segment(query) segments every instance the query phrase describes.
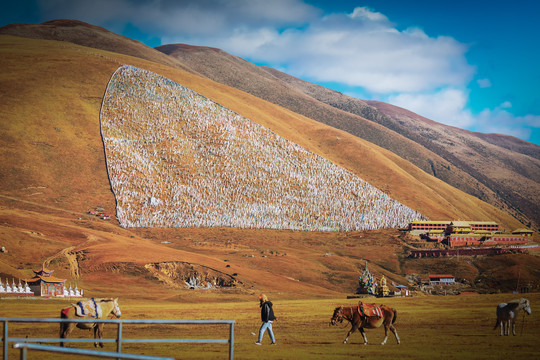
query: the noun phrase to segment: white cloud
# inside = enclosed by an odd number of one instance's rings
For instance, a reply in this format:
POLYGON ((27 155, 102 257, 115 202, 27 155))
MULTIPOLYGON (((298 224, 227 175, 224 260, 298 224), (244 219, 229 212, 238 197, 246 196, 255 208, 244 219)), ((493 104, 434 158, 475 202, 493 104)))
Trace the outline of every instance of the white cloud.
POLYGON ((349 15, 352 19, 364 18, 369 20, 370 21, 388 21, 388 18, 384 15, 378 12, 376 12, 371 9, 367 7, 358 7, 353 10, 353 13, 349 15))
POLYGON ((120 27, 124 24, 130 23, 142 30, 170 38, 189 38, 193 36, 210 39, 220 35, 225 36, 239 28, 254 30, 270 26, 278 28, 284 26, 302 24, 317 15, 319 10, 299 0, 237 0, 233 1, 215 0, 153 0, 149 1, 129 0, 37 0, 43 17, 49 19, 66 18, 83 20, 96 25, 115 27, 120 27))
POLYGON ((494 133, 511 135, 525 140, 529 139, 533 131, 540 129, 540 116, 534 115, 516 116, 501 108, 496 108, 494 109, 485 109, 476 117, 476 121, 471 130, 480 131, 486 133, 494 133))
POLYGON ((310 22, 309 26, 302 28, 291 28, 281 32, 275 32, 273 37, 257 38, 253 40, 253 35, 262 32, 254 32, 250 29, 240 29, 212 42, 211 46, 223 47, 228 51, 256 62, 265 62, 271 66, 281 68, 292 75, 316 82, 337 82, 352 86, 360 86, 373 93, 426 91, 445 86, 461 86, 468 82, 475 69, 465 61, 466 46, 448 37, 429 38, 421 29, 410 29, 401 32, 390 25, 382 15, 376 16, 364 8, 357 8, 351 17, 345 14, 333 14, 310 22))

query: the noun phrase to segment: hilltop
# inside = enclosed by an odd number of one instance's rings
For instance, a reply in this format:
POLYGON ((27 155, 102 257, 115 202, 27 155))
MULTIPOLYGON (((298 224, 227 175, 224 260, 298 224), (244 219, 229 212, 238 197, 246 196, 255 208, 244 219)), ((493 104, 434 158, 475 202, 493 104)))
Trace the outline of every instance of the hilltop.
MULTIPOLYGON (((347 170, 376 187, 403 204, 431 218, 492 220, 511 230, 522 226, 515 218, 493 206, 447 184, 390 151, 349 133, 321 123, 247 93, 174 66, 112 51, 107 51, 63 41, 0 35, 0 64, 4 70, 0 76, 2 123, 0 184, 0 224, 1 244, 10 252, 0 254, 0 277, 27 277, 45 262, 57 271, 56 275, 74 280, 90 294, 136 295, 153 298, 198 299, 205 296, 200 292, 190 292, 183 287, 184 277, 196 273, 238 285, 214 296, 224 298, 247 296, 262 290, 270 290, 288 297, 329 296, 354 291, 358 276, 367 260, 372 271, 398 283, 405 283, 404 274, 421 270, 421 263, 404 260, 408 248, 397 230, 364 231, 345 233, 300 232, 284 230, 245 230, 231 228, 199 229, 122 229, 114 216, 116 203, 108 178, 99 120, 101 105, 109 79, 119 66, 127 64, 159 74, 200 94, 347 170), (113 217, 110 222, 85 213, 98 205, 113 217)), ((536 279, 537 257, 527 255, 510 260, 524 263, 520 276, 536 279)), ((456 276, 472 276, 476 273, 467 265, 456 276)), ((103 30, 96 30, 97 44, 108 39, 98 37, 103 30)), ((488 273, 489 263, 480 270, 488 273)))

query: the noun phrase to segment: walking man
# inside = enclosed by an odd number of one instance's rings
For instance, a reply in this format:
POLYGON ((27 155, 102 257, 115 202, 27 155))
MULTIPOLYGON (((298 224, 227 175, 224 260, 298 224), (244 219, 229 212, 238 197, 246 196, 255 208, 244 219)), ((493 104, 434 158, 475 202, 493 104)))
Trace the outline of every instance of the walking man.
POLYGON ((268 331, 271 341, 271 345, 276 345, 276 343, 272 328, 272 322, 277 319, 274 315, 272 306, 273 306, 272 302, 268 300, 267 296, 264 294, 260 294, 259 298, 261 310, 261 316, 262 324, 259 331, 258 341, 254 343, 257 345, 262 345, 261 341, 265 332, 268 331))

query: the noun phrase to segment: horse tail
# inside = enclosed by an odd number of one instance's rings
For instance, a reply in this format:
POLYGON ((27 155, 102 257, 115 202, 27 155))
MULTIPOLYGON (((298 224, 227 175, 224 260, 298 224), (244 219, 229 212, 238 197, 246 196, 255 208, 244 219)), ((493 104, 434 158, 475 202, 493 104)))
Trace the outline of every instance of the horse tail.
POLYGON ((397 319, 397 310, 393 308, 392 307, 393 315, 392 324, 394 324, 397 319))
MULTIPOLYGON (((59 334, 60 332, 60 338, 65 338, 65 330, 68 325, 68 323, 65 323, 61 322, 60 325, 59 334)), ((62 319, 67 319, 68 317, 69 312, 71 308, 68 307, 61 310, 60 317, 62 319)))

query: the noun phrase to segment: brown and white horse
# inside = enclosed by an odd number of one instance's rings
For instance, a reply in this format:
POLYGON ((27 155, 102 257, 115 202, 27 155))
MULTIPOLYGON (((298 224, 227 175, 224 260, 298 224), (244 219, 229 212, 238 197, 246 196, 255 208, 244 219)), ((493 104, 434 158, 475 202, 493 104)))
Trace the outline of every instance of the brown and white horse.
POLYGON ((363 314, 359 306, 356 305, 352 306, 340 306, 335 308, 331 321, 331 325, 335 325, 339 322, 343 322, 344 319, 350 322, 352 326, 347 335, 343 343, 347 343, 349 337, 354 331, 359 330, 363 337, 365 346, 368 343, 364 328, 377 328, 384 324, 385 333, 385 337, 381 344, 382 346, 386 343, 388 336, 388 329, 390 329, 394 335, 398 344, 400 343, 400 339, 394 326, 393 325, 397 318, 397 311, 394 309, 384 305, 380 305, 381 315, 383 316, 367 316, 363 314))
MULTIPOLYGON (((100 319, 104 319, 113 316, 120 318, 121 312, 116 298, 114 299, 110 298, 108 299, 90 299, 95 305, 95 312, 93 316, 82 316, 78 315, 77 310, 78 304, 73 304, 69 307, 61 310, 61 319, 89 319, 93 318, 100 319)), ((103 327, 104 323, 79 322, 64 322, 60 324, 60 338, 67 338, 75 327, 88 330, 94 329, 94 339, 102 339, 103 333, 103 327)), ((99 346, 103 348, 103 343, 99 341, 99 346)), ((94 342, 95 347, 98 347, 98 342, 94 342)), ((64 346, 64 342, 60 342, 60 346, 64 346)))
POLYGON ((496 312, 497 316, 497 320, 495 325, 494 330, 500 326, 500 335, 503 336, 503 335, 508 336, 511 328, 514 336, 516 335, 515 328, 515 324, 517 316, 520 310, 524 310, 527 314, 531 315, 531 310, 529 300, 524 298, 520 298, 522 299, 513 300, 508 303, 500 303, 497 307, 496 312))

